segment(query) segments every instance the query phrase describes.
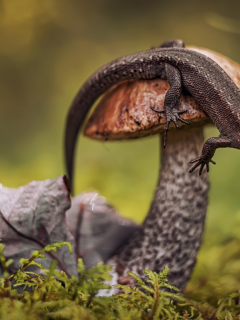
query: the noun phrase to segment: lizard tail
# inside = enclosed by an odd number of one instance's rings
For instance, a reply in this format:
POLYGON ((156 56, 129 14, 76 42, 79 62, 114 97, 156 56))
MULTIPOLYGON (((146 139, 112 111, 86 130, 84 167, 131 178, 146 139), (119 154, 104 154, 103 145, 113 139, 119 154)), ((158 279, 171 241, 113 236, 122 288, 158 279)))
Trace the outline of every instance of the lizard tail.
POLYGON ((74 162, 74 158, 78 134, 81 128, 87 113, 91 105, 91 103, 89 106, 83 105, 79 106, 79 103, 76 101, 78 97, 76 97, 73 102, 71 108, 70 108, 67 116, 65 134, 65 160, 67 169, 67 173, 70 181, 70 188, 72 196, 73 194, 73 182, 74 162))

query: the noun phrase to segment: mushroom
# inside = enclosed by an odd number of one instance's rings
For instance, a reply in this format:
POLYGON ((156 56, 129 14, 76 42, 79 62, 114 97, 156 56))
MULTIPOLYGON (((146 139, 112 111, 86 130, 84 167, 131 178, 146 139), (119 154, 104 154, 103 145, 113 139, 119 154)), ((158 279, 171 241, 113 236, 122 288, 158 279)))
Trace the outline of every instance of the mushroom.
MULTIPOLYGON (((208 201, 208 192, 209 186, 208 175, 205 170, 200 177, 196 171, 189 174, 189 162, 200 154, 203 146, 203 125, 212 122, 197 103, 187 92, 183 92, 179 102, 179 110, 188 110, 181 115, 183 119, 190 122, 191 126, 184 126, 181 122, 178 130, 171 124, 169 128, 167 148, 163 150, 163 143, 161 143, 161 170, 153 201, 141 229, 136 231, 129 239, 127 244, 107 262, 112 265, 118 279, 118 283, 131 284, 130 278, 127 274, 128 270, 134 272, 144 278, 143 270, 148 268, 158 273, 166 264, 170 269, 169 282, 183 291, 191 274, 196 261, 196 256, 201 243, 201 236, 203 230, 208 201)), ((165 129, 166 119, 164 115, 160 115, 151 110, 149 106, 155 107, 159 110, 163 109, 164 98, 169 86, 167 81, 159 79, 149 81, 145 80, 133 80, 122 82, 109 89, 95 109, 88 121, 85 128, 85 135, 94 139, 105 140, 115 140, 137 138, 159 133, 162 141, 162 134, 165 129)), ((190 47, 189 49, 198 51, 208 56, 217 62, 228 74, 236 84, 240 87, 240 67, 226 58, 209 50, 190 47)))

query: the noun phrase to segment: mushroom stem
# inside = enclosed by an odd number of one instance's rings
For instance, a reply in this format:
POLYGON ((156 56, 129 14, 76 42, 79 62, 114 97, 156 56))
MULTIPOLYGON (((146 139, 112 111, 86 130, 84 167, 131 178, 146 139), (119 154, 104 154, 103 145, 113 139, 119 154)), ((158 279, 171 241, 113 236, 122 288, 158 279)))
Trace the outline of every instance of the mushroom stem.
POLYGON ((186 285, 196 261, 196 256, 201 243, 201 236, 203 230, 208 201, 208 191, 209 185, 208 174, 204 171, 201 177, 197 172, 189 173, 189 161, 200 154, 203 144, 203 131, 201 127, 193 128, 187 128, 169 131, 167 147, 161 152, 161 165, 160 176, 153 201, 147 216, 140 231, 135 232, 128 242, 115 257, 108 262, 113 265, 119 277, 118 279, 119 283, 126 283, 127 271, 132 271, 144 278, 143 270, 149 269, 159 273, 166 264, 170 269, 169 280, 170 284, 177 286, 182 292, 186 285))

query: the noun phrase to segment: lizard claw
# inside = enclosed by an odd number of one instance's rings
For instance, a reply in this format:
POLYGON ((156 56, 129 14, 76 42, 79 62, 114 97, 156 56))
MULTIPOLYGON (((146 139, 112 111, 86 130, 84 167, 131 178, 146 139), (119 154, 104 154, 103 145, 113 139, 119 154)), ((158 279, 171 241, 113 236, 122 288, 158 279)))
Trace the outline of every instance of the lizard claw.
POLYGON ((173 110, 168 111, 168 110, 166 111, 167 125, 165 132, 164 143, 164 148, 166 147, 167 131, 168 128, 171 121, 175 124, 176 128, 178 129, 179 127, 177 123, 178 120, 188 125, 190 124, 190 123, 182 119, 179 115, 180 114, 187 112, 187 110, 184 110, 180 111, 175 108, 171 109, 173 110))
POLYGON ((178 115, 187 112, 187 110, 184 110, 180 111, 175 108, 168 110, 169 109, 158 110, 151 106, 150 107, 151 109, 156 112, 160 113, 164 112, 166 114, 167 122, 164 137, 164 149, 166 146, 167 134, 169 127, 170 122, 172 121, 175 125, 178 130, 179 127, 177 122, 178 120, 188 125, 190 124, 178 115))
POLYGON ((164 139, 164 149, 166 146, 167 134, 169 126, 169 123, 171 122, 167 122, 165 130, 164 139))
POLYGON ((150 110, 151 109, 156 112, 158 113, 162 113, 165 112, 165 109, 159 110, 156 109, 152 106, 150 106, 150 110))
POLYGON ((193 163, 197 162, 189 171, 189 173, 191 173, 199 166, 200 166, 199 175, 199 177, 202 173, 202 171, 205 165, 206 165, 206 169, 208 173, 209 171, 209 162, 214 163, 212 164, 216 164, 216 162, 214 162, 214 161, 210 159, 206 159, 205 157, 201 156, 200 157, 190 161, 189 163, 193 163))

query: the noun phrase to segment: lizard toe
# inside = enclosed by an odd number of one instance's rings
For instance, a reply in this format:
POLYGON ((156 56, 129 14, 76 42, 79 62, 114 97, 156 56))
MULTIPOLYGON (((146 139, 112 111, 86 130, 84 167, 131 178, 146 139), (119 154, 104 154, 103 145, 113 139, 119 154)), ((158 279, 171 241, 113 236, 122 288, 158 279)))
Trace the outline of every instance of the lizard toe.
POLYGON ((194 166, 193 165, 189 171, 189 173, 192 173, 201 163, 199 160, 194 166))
POLYGON ((150 109, 158 113, 165 113, 165 109, 159 110, 155 109, 155 107, 151 106, 150 105, 150 109))

